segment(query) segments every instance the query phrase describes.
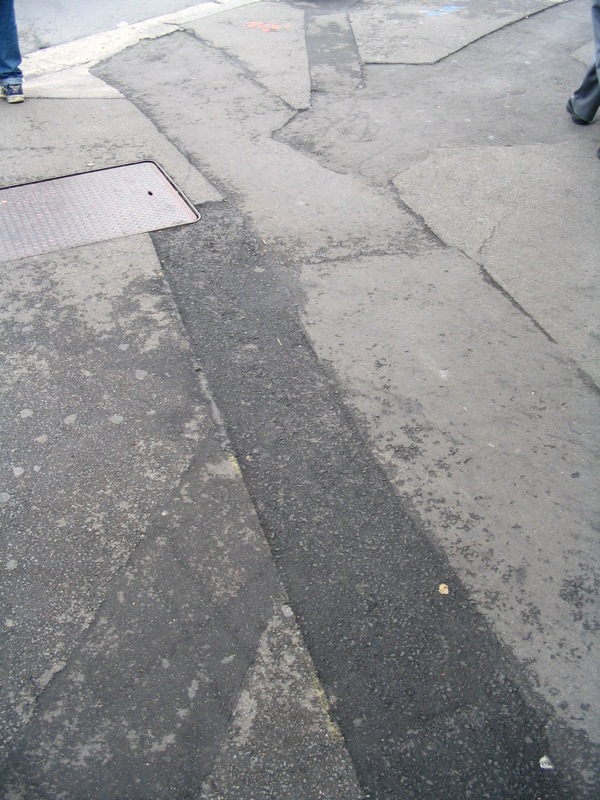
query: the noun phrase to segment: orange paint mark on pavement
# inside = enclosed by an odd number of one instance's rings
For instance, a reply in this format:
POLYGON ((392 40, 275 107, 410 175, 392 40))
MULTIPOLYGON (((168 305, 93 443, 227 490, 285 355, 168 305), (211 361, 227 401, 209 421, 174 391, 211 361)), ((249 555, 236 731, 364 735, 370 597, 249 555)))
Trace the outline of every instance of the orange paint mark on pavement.
POLYGON ((251 21, 246 23, 246 27, 251 28, 256 28, 266 33, 271 32, 276 32, 282 30, 282 26, 278 24, 274 23, 269 23, 258 21, 251 21))

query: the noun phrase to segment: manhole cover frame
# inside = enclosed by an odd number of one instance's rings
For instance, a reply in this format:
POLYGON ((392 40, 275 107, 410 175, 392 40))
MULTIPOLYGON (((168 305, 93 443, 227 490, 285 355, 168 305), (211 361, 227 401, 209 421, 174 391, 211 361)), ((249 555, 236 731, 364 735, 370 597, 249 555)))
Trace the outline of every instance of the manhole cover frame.
MULTIPOLYGON (((116 239, 195 223, 203 217, 183 191, 160 164, 150 158, 138 161, 114 165, 0 187, 0 263, 116 239), (41 193, 30 198, 19 199, 18 190, 47 185, 54 185, 59 196, 66 198, 65 202, 72 200, 71 194, 85 193, 85 186, 81 184, 73 189, 59 189, 61 183, 119 171, 145 166, 152 167, 156 174, 147 173, 147 180, 154 180, 154 187, 158 196, 163 192, 163 206, 153 208, 151 213, 159 217, 163 211, 168 221, 139 223, 129 230, 127 220, 117 229, 107 233, 92 233, 79 239, 66 237, 66 241, 60 241, 60 232, 55 237, 51 223, 57 220, 42 201, 51 199, 52 191, 46 197, 41 193), (15 203, 8 215, 8 225, 2 224, 2 205, 9 202, 15 203), (20 240, 16 237, 16 245, 7 233, 7 229, 16 231, 30 244, 19 247, 20 240), (4 193, 17 190, 17 199, 6 200, 4 193), (176 218, 176 210, 181 210, 181 218, 176 218), (175 208, 176 201, 180 204, 180 209, 175 208), (46 235, 41 231, 46 224, 46 235)), ((98 214, 92 214, 94 197, 88 199, 87 222, 102 232, 102 213, 106 218, 107 208, 104 197, 98 202, 98 214)), ((125 212, 125 206, 115 206, 115 210, 125 216, 134 214, 135 204, 128 204, 125 212)), ((73 210, 73 225, 82 221, 76 219, 79 210, 73 210)), ((145 176, 133 175, 143 182, 145 176)), ((156 193, 148 190, 145 194, 152 196, 156 193)), ((101 186, 100 191, 106 190, 106 186, 101 186)), ((98 185, 93 189, 98 194, 98 185)), ((108 189, 113 186, 107 181, 108 189)))

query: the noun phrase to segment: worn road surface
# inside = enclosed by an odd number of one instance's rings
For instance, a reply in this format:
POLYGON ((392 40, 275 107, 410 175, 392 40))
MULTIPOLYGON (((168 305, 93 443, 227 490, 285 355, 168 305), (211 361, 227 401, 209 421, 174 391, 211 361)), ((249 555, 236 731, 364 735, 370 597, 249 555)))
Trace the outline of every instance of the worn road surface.
POLYGON ((0 499, 4 542, 2 796, 8 798, 109 798, 495 800, 591 800, 600 794, 599 556, 600 502, 599 126, 574 127, 563 108, 592 54, 588 2, 469 0, 456 7, 389 0, 231 3, 143 5, 131 19, 112 4, 74 26, 66 0, 52 22, 35 3, 21 14, 28 99, 20 108, 0 107, 1 187, 150 158, 160 163, 199 209, 203 219, 187 226, 0 262, 2 434, 0 499))

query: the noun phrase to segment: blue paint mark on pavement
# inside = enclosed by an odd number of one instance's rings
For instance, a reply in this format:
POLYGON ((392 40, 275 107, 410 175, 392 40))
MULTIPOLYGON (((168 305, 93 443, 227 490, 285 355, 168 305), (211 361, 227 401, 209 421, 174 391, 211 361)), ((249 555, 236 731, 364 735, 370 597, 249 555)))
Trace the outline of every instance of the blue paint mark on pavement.
POLYGON ((425 9, 420 12, 426 15, 431 16, 441 16, 452 13, 456 13, 459 11, 464 9, 466 7, 462 6, 447 5, 436 9, 425 9))

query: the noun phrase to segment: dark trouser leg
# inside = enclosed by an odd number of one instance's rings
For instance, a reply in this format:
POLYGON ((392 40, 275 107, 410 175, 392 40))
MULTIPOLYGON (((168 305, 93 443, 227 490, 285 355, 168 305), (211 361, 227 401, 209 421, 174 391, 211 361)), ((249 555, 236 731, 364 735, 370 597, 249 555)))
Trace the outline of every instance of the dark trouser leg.
POLYGON ((581 85, 574 93, 572 99, 573 107, 577 116, 586 121, 591 121, 600 106, 600 83, 598 77, 598 70, 594 62, 590 67, 585 75, 581 85))
POLYGON ((574 93, 572 99, 573 108, 577 116, 586 121, 591 121, 600 107, 600 0, 592 0, 592 16, 595 44, 595 56, 594 61, 585 75, 581 85, 574 93))

